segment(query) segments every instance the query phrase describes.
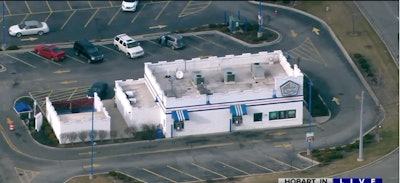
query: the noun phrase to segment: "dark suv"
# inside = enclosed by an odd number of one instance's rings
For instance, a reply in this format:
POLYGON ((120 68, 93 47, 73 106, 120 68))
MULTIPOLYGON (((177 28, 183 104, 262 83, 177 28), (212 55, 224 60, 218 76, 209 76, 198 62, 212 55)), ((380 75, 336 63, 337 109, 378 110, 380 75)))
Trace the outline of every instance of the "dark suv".
POLYGON ((74 45, 75 55, 84 57, 85 58, 86 58, 88 63, 92 63, 99 62, 103 61, 104 57, 104 56, 98 49, 98 48, 87 40, 86 39, 82 39, 82 40, 75 41, 74 45))
POLYGON ((161 35, 158 39, 158 43, 159 43, 164 46, 168 46, 172 48, 171 49, 175 50, 176 49, 180 49, 184 47, 185 46, 183 40, 183 36, 179 34, 173 33, 166 33, 168 34, 161 35))

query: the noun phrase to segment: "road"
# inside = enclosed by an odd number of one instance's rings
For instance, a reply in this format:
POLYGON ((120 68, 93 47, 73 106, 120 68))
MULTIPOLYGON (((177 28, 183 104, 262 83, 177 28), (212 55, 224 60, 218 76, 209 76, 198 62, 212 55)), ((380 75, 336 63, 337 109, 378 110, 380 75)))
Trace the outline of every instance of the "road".
POLYGON ((399 1, 354 1, 357 6, 361 11, 365 17, 370 23, 382 40, 386 46, 393 58, 398 68, 399 66, 399 7, 399 1))
MULTIPOLYGON (((214 34, 187 36, 188 48, 179 52, 164 48, 140 36, 146 53, 145 57, 133 61, 114 51, 109 44, 100 45, 100 49, 106 52, 106 61, 101 64, 89 65, 71 57, 67 62, 57 64, 33 55, 29 52, 1 54, 0 64, 7 66, 7 71, 1 73, 2 80, 0 96, 4 105, 0 105, 0 111, 16 121, 17 117, 11 108, 14 99, 38 91, 51 91, 58 88, 69 88, 87 86, 100 78, 110 83, 118 79, 143 77, 143 62, 164 60, 187 59, 203 55, 223 56, 227 54, 255 53, 260 51, 280 49, 293 58, 290 62, 299 64, 301 69, 310 77, 331 110, 332 116, 330 120, 313 128, 316 135, 315 148, 343 145, 352 141, 358 136, 358 116, 353 114, 360 112, 360 91, 365 89, 347 62, 332 38, 318 21, 285 9, 279 9, 279 16, 274 16, 272 7, 263 7, 263 17, 271 17, 268 26, 286 36, 279 44, 256 47, 247 47, 231 40, 214 34), (318 35, 312 32, 313 27, 317 27, 321 30, 318 35), (340 98, 340 104, 331 101, 333 97, 340 98), (63 81, 76 81, 62 85, 63 81), (16 79, 18 84, 13 84, 16 79)), ((115 169, 120 170, 146 182, 178 182, 207 180, 274 172, 296 170, 306 168, 313 163, 297 158, 297 152, 306 150, 305 135, 306 127, 280 129, 191 138, 180 138, 141 143, 118 144, 110 146, 95 146, 95 172, 104 172, 115 169)), ((67 10, 68 14, 58 19, 52 19, 56 31, 28 43, 70 41, 86 35, 89 39, 109 39, 120 30, 122 25, 109 26, 104 22, 109 22, 114 15, 122 17, 114 19, 110 25, 121 19, 123 23, 130 22, 129 26, 123 26, 122 30, 131 35, 137 35, 190 28, 212 22, 223 22, 224 10, 229 15, 237 15, 239 9, 241 17, 255 22, 258 6, 244 2, 227 3, 221 2, 204 3, 195 11, 187 11, 195 3, 170 2, 142 4, 139 11, 134 14, 116 14, 118 8, 111 5, 102 15, 110 15, 107 20, 102 20, 105 16, 99 16, 96 23, 92 24, 101 8, 93 8, 94 4, 87 5, 93 13, 74 17, 78 10, 67 10), (149 29, 155 25, 168 25, 161 30, 149 29), (79 17, 88 17, 84 20, 79 20, 79 17), (135 24, 135 29, 127 28, 135 24), (176 13, 176 8, 182 11, 176 13), (155 17, 149 21, 149 16, 155 17)), ((4 182, 58 182, 74 175, 89 173, 89 148, 54 149, 41 146, 35 143, 25 129, 22 123, 16 122, 16 132, 9 133, 7 123, 1 123, 3 137, 0 142, 2 148, 1 177, 4 182)), ((376 115, 375 106, 370 96, 366 94, 364 104, 365 117, 364 129, 369 129, 375 125, 376 115)), ((24 18, 10 10, 9 22, 19 22, 24 18)), ((70 7, 53 5, 48 16, 54 16, 65 11, 54 11, 55 7, 70 7)), ((9 42, 20 44, 24 43, 20 39, 10 38, 9 42)), ((67 54, 72 55, 71 48, 66 48, 67 54)), ((78 7, 84 4, 80 2, 73 5, 78 7)))

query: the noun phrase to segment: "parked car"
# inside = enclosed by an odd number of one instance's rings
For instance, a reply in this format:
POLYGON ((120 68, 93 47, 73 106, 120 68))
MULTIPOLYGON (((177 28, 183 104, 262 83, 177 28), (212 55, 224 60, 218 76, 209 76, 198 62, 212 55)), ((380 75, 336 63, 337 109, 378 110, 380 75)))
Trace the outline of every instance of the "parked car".
POLYGON ((94 93, 95 91, 98 95, 100 99, 102 99, 106 98, 107 94, 108 84, 105 82, 97 82, 93 84, 90 88, 87 93, 87 97, 90 98, 94 97, 94 93))
POLYGON ((130 58, 135 58, 144 55, 144 53, 143 48, 139 45, 141 44, 129 36, 125 34, 118 34, 114 39, 113 44, 115 48, 116 49, 124 53, 130 58))
POLYGON ((136 9, 138 4, 138 0, 123 0, 121 6, 122 10, 125 11, 129 11, 133 12, 137 10, 136 9))
POLYGON ((74 44, 73 48, 76 56, 81 56, 88 60, 86 61, 89 63, 101 62, 104 58, 104 55, 100 52, 98 48, 86 39, 82 39, 82 40, 75 41, 74 44))
POLYGON ((179 35, 181 34, 171 33, 166 33, 168 34, 161 35, 158 39, 158 43, 159 43, 164 46, 168 46, 172 48, 171 49, 175 50, 176 49, 180 49, 184 47, 185 46, 183 40, 183 36, 179 35))
POLYGON ((62 50, 57 47, 56 45, 52 44, 41 44, 34 47, 34 52, 38 54, 39 55, 43 56, 54 61, 58 61, 63 60, 66 56, 66 55, 65 51, 62 50))
POLYGON ((49 32, 49 28, 46 22, 40 22, 35 20, 31 20, 29 21, 25 21, 20 24, 10 26, 8 32, 9 30, 9 35, 14 36, 20 37, 23 35, 31 35, 33 34, 42 35, 49 32))

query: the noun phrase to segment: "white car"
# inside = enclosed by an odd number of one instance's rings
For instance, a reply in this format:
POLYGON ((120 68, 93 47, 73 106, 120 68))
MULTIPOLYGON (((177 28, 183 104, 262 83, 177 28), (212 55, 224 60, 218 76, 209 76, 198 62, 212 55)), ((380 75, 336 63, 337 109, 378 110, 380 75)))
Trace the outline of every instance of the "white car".
POLYGON ((114 48, 126 54, 128 57, 133 59, 134 58, 144 55, 144 51, 139 42, 138 42, 129 36, 125 34, 120 34, 116 36, 113 41, 114 48))
POLYGON ((121 6, 122 10, 125 11, 132 11, 132 12, 136 11, 137 5, 138 5, 138 1, 136 0, 123 0, 121 6))
POLYGON ((29 21, 25 21, 20 24, 10 26, 8 32, 9 30, 9 35, 14 36, 20 37, 23 35, 31 35, 33 34, 42 35, 49 32, 49 28, 46 22, 40 22, 35 20, 31 20, 29 21))

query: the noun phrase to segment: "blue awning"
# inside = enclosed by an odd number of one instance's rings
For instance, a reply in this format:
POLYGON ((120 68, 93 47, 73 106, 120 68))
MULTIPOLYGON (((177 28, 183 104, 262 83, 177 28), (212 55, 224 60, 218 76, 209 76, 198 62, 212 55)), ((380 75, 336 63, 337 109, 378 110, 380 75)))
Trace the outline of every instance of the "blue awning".
POLYGON ((231 112, 233 116, 238 116, 247 115, 247 109, 245 104, 240 104, 242 105, 231 105, 230 108, 230 112, 231 112))
POLYGON ((174 120, 175 121, 182 121, 189 120, 189 118, 188 111, 186 110, 179 110, 175 111, 172 111, 172 117, 174 120))

